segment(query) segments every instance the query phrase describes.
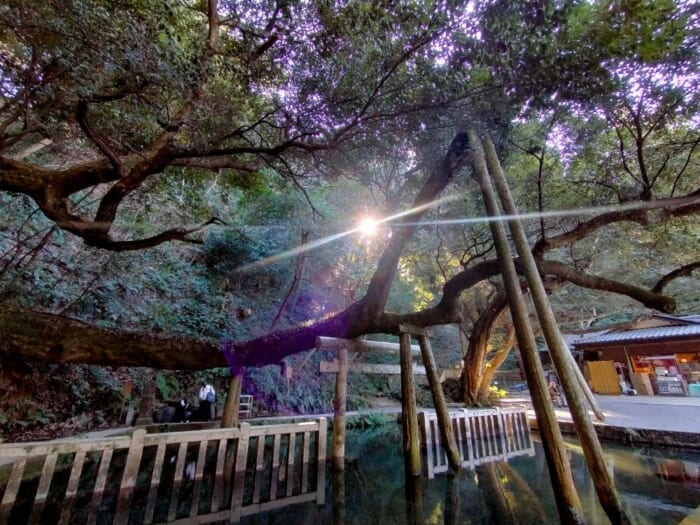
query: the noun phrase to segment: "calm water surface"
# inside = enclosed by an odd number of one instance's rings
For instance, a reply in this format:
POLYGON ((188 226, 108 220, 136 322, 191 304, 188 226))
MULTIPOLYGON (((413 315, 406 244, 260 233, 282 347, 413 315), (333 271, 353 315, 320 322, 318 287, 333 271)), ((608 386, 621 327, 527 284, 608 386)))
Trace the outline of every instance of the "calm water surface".
MULTIPOLYGON (((298 505, 277 511, 244 518, 241 523, 249 525, 298 524, 459 524, 556 524, 558 519, 546 464, 540 443, 536 443, 536 456, 516 458, 507 463, 494 463, 464 472, 456 480, 440 474, 433 480, 422 479, 419 486, 406 488, 401 451, 401 430, 399 425, 387 425, 379 428, 349 433, 346 447, 347 463, 344 479, 344 498, 337 497, 343 488, 336 479, 336 496, 334 501, 332 475, 328 477, 326 505, 321 507, 311 504, 298 505)), ((612 471, 626 511, 635 525, 676 525, 700 504, 700 453, 669 449, 636 449, 605 444, 607 465, 612 471)), ((593 485, 587 471, 580 447, 575 441, 566 441, 576 485, 590 525, 609 524, 608 519, 598 504, 593 485)))

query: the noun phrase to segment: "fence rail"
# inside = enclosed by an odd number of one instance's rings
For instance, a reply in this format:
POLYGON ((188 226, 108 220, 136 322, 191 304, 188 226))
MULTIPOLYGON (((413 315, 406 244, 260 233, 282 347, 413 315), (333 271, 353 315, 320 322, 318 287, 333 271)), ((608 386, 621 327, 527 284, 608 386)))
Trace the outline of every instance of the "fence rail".
MULTIPOLYGON (((452 427, 463 467, 472 468, 483 463, 500 460, 506 460, 512 457, 523 455, 534 455, 534 447, 529 431, 526 408, 514 407, 512 408, 476 409, 464 409, 450 412, 452 427)), ((432 411, 424 411, 419 414, 421 441, 426 451, 427 477, 432 478, 438 473, 446 472, 448 468, 447 457, 443 448, 436 413, 432 411)))
POLYGON ((145 429, 137 429, 130 435, 80 440, 73 439, 0 445, 0 524, 39 523, 156 523, 186 521, 195 517, 198 524, 224 520, 236 521, 242 516, 291 504, 310 501, 322 504, 325 498, 325 475, 327 419, 321 418, 314 421, 282 425, 258 426, 242 423, 239 428, 216 429, 147 434, 145 429))

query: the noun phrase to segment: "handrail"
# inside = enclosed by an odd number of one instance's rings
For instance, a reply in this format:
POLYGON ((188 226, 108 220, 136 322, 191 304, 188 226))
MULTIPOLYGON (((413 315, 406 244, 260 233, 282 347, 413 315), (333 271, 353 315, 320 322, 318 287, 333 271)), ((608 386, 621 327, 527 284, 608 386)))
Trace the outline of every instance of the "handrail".
MULTIPOLYGON (((497 407, 488 409, 451 409, 449 413, 459 453, 462 467, 469 468, 491 461, 503 460, 522 455, 534 455, 534 445, 530 436, 526 408, 518 407, 501 408, 497 407)), ((426 451, 427 458, 426 467, 428 477, 432 478, 438 473, 447 472, 448 467, 447 457, 443 449, 439 430, 437 424, 437 414, 433 411, 422 411, 419 415, 421 442, 426 451)))
POLYGON ((0 523, 15 523, 20 515, 30 522, 41 521, 45 509, 59 510, 61 522, 72 522, 84 505, 76 505, 76 500, 87 501, 88 522, 111 511, 114 523, 127 523, 135 509, 144 513, 139 518, 144 523, 171 522, 179 519, 182 489, 186 483, 192 484, 189 503, 189 518, 197 516, 197 522, 207 522, 209 517, 223 513, 232 521, 251 513, 305 501, 324 503, 327 419, 323 417, 313 421, 279 425, 253 426, 244 422, 237 428, 209 429, 149 434, 142 428, 134 430, 131 435, 79 439, 71 438, 43 442, 0 444, 0 523), (163 506, 162 482, 169 487, 167 516, 156 504, 163 506), (204 507, 210 512, 205 516, 199 515, 200 504, 206 498, 204 507), (53 482, 59 471, 68 482, 53 482), (104 504, 116 498, 116 507, 104 504), (119 475, 116 493, 113 481, 119 475), (245 474, 254 471, 252 478, 245 474))

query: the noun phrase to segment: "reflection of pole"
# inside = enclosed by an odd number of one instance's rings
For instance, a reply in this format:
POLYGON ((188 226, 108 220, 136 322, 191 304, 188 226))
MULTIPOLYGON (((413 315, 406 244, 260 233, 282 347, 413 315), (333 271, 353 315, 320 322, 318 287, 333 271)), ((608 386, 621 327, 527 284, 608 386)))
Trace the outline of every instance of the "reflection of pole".
POLYGON ((456 525, 460 523, 460 494, 459 489, 460 473, 447 472, 447 484, 445 501, 444 520, 444 525, 456 525))
POLYGON ((346 410, 347 388, 348 360, 348 349, 344 347, 338 350, 338 371, 336 375, 333 426, 333 442, 332 459, 334 472, 337 471, 341 473, 344 469, 345 446, 346 434, 346 410))
POLYGON ((505 212, 513 218, 508 220, 512 235, 530 291, 544 336, 563 388, 584 454, 602 505, 613 524, 629 523, 616 490, 610 473, 606 468, 601 446, 585 405, 585 401, 578 386, 578 379, 573 369, 576 365, 570 352, 564 343, 533 256, 523 226, 517 218, 518 212, 496 154, 495 147, 487 137, 484 141, 488 170, 498 191, 505 212))
POLYGON ((346 518, 345 497, 345 469, 335 469, 334 467, 332 477, 332 513, 333 525, 345 525, 346 518))
POLYGON ((496 462, 490 462, 476 466, 475 469, 478 479, 478 485, 483 495, 483 501, 485 501, 492 515, 491 522, 500 524, 508 525, 520 523, 516 516, 498 475, 496 462))
MULTIPOLYGON (((543 370, 522 292, 503 224, 499 221, 492 221, 490 225, 498 256, 505 287, 508 295, 511 314, 526 372, 526 376, 550 473, 555 498, 562 523, 586 523, 565 450, 561 433, 548 392, 543 370)), ((479 138, 473 130, 468 133, 472 152, 472 163, 475 177, 480 184, 488 216, 499 217, 500 213, 485 161, 485 154, 479 138)))
POLYGON ((524 502, 518 505, 518 509, 522 509, 523 507, 527 507, 527 511, 523 513, 525 516, 518 512, 521 522, 536 523, 547 523, 546 513, 538 496, 518 472, 505 461, 498 463, 498 467, 504 476, 508 478, 508 482, 518 494, 518 500, 524 502), (529 519, 522 519, 525 517, 529 519))
POLYGON ((407 525, 424 525, 423 512, 423 495, 422 476, 411 476, 407 475, 405 488, 407 519, 406 521, 407 525))
POLYGON ((421 468, 420 447, 414 379, 412 370, 411 347, 411 336, 407 333, 400 333, 400 357, 401 377, 402 411, 403 444, 407 482, 410 477, 420 476, 421 468))

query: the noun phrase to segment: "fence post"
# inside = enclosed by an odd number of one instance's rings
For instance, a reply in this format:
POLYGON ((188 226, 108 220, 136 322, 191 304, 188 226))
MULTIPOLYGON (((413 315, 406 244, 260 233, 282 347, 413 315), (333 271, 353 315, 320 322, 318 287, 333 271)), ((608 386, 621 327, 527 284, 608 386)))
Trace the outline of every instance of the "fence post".
POLYGON ((156 391, 156 386, 154 381, 147 381, 144 386, 142 397, 139 403, 138 413, 138 417, 135 422, 136 426, 148 425, 153 423, 152 411, 153 413, 156 391))
POLYGON ((322 505, 325 501, 326 479, 327 436, 327 429, 328 425, 327 418, 323 417, 319 418, 318 444, 317 459, 318 463, 317 468, 317 496, 316 500, 317 504, 322 505))
POLYGON ((498 421, 499 431, 501 437, 502 451, 503 459, 507 461, 508 455, 508 451, 507 429, 506 416, 500 407, 496 407, 498 417, 498 421))
POLYGON ((236 521, 240 519, 244 492, 244 486, 247 460, 250 437, 250 423, 241 423, 236 459, 232 492, 231 497, 231 520, 236 521))
POLYGON ((144 444, 146 433, 146 429, 137 429, 132 433, 131 440, 120 487, 114 523, 126 523, 128 520, 131 500, 138 475, 144 444))

